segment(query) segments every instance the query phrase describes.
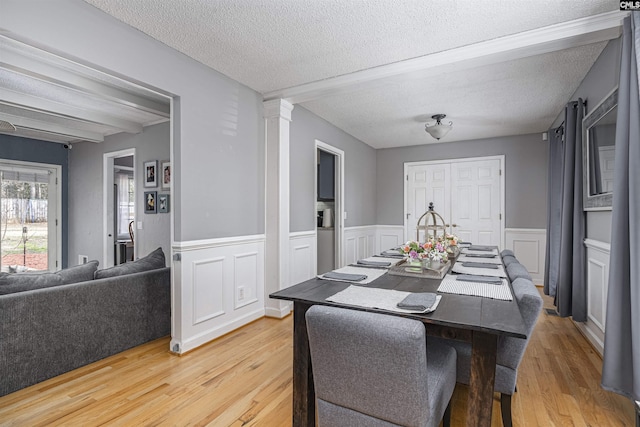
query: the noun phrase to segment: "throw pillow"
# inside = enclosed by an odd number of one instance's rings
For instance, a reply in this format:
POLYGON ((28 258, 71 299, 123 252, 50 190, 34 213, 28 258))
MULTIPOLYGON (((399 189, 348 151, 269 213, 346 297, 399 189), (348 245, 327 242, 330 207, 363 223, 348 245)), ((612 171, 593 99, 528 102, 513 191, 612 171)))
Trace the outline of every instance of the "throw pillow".
POLYGON ((99 264, 98 260, 93 260, 83 264, 76 266, 61 270, 55 273, 61 276, 65 284, 77 283, 92 280, 99 264))
POLYGON ((0 295, 4 295, 19 292, 56 286, 63 285, 64 281, 62 277, 56 273, 15 273, 11 274, 3 273, 0 276, 0 295))
POLYGON ((96 271, 94 275, 94 279, 99 279, 118 276, 163 268, 166 266, 165 260, 165 256, 161 248, 158 248, 145 257, 140 259, 122 264, 112 267, 96 271))

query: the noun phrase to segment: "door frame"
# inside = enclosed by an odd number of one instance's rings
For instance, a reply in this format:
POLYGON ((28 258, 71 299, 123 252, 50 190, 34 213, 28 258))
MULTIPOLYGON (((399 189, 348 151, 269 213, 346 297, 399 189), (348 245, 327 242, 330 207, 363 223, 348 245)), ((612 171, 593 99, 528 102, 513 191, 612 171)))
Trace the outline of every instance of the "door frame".
POLYGON ((408 200, 408 185, 409 167, 424 166, 449 163, 447 164, 491 160, 500 160, 500 248, 505 249, 505 229, 506 217, 505 212, 506 206, 505 183, 505 155, 495 155, 493 156, 469 157, 461 158, 445 159, 428 161, 404 162, 403 185, 403 233, 406 241, 410 239, 407 234, 408 226, 407 214, 408 208, 407 204, 408 200))
MULTIPOLYGON (((343 259, 344 229, 344 172, 345 156, 344 151, 321 141, 316 139, 315 141, 314 160, 314 195, 318 187, 317 177, 318 149, 334 155, 336 160, 335 175, 335 183, 334 183, 336 194, 334 195, 335 201, 335 220, 334 224, 335 234, 335 264, 336 268, 340 268, 344 263, 343 259)), ((314 212, 316 211, 317 195, 314 198, 314 212)), ((314 221, 315 225, 316 239, 317 241, 317 221, 314 221)))
MULTIPOLYGON (((113 197, 114 171, 114 159, 129 156, 133 156, 133 175, 135 194, 135 200, 137 201, 139 197, 137 183, 136 151, 136 147, 127 149, 120 150, 103 154, 103 247, 103 264, 105 268, 114 265, 114 236, 108 236, 109 228, 110 224, 113 225, 113 220, 109 221, 109 213, 113 211, 113 206, 109 202, 113 197)), ((134 225, 137 224, 137 203, 134 203, 134 225)), ((134 258, 137 258, 137 252, 139 245, 136 241, 133 248, 134 252, 134 258)))

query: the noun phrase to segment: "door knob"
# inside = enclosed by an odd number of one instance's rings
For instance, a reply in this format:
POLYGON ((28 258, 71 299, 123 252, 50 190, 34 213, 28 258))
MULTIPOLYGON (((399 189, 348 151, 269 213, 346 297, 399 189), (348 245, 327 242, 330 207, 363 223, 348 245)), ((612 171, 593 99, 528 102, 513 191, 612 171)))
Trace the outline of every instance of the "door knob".
POLYGON ((452 223, 452 227, 458 227, 458 225, 454 223, 453 225, 452 223))

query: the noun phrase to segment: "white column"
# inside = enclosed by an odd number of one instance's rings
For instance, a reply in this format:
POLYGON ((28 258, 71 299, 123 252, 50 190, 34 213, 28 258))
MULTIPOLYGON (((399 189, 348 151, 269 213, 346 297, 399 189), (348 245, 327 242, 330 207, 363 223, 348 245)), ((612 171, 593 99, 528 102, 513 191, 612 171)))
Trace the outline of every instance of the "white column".
POLYGON ((286 301, 276 300, 268 298, 269 294, 289 286, 289 194, 290 190, 289 157, 289 125, 293 108, 292 104, 282 99, 277 99, 263 102, 265 123, 266 155, 266 208, 265 283, 265 314, 270 317, 282 318, 291 312, 291 304, 286 301))

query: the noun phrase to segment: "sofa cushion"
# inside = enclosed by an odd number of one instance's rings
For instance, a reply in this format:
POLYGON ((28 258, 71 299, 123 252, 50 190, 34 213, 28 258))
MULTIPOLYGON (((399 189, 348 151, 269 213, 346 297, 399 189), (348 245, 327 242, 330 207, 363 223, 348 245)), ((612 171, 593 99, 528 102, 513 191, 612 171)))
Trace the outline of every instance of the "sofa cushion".
POLYGON ((83 264, 76 266, 61 270, 55 273, 62 277, 64 284, 78 283, 86 281, 93 280, 96 271, 99 264, 98 260, 93 260, 83 264))
POLYGON ((99 279, 124 275, 158 269, 166 267, 165 260, 165 256, 161 248, 158 248, 145 257, 129 262, 112 267, 96 271, 94 275, 94 279, 99 279))
POLYGON ((0 295, 4 295, 19 292, 62 285, 65 283, 63 277, 56 273, 0 273, 0 295))

